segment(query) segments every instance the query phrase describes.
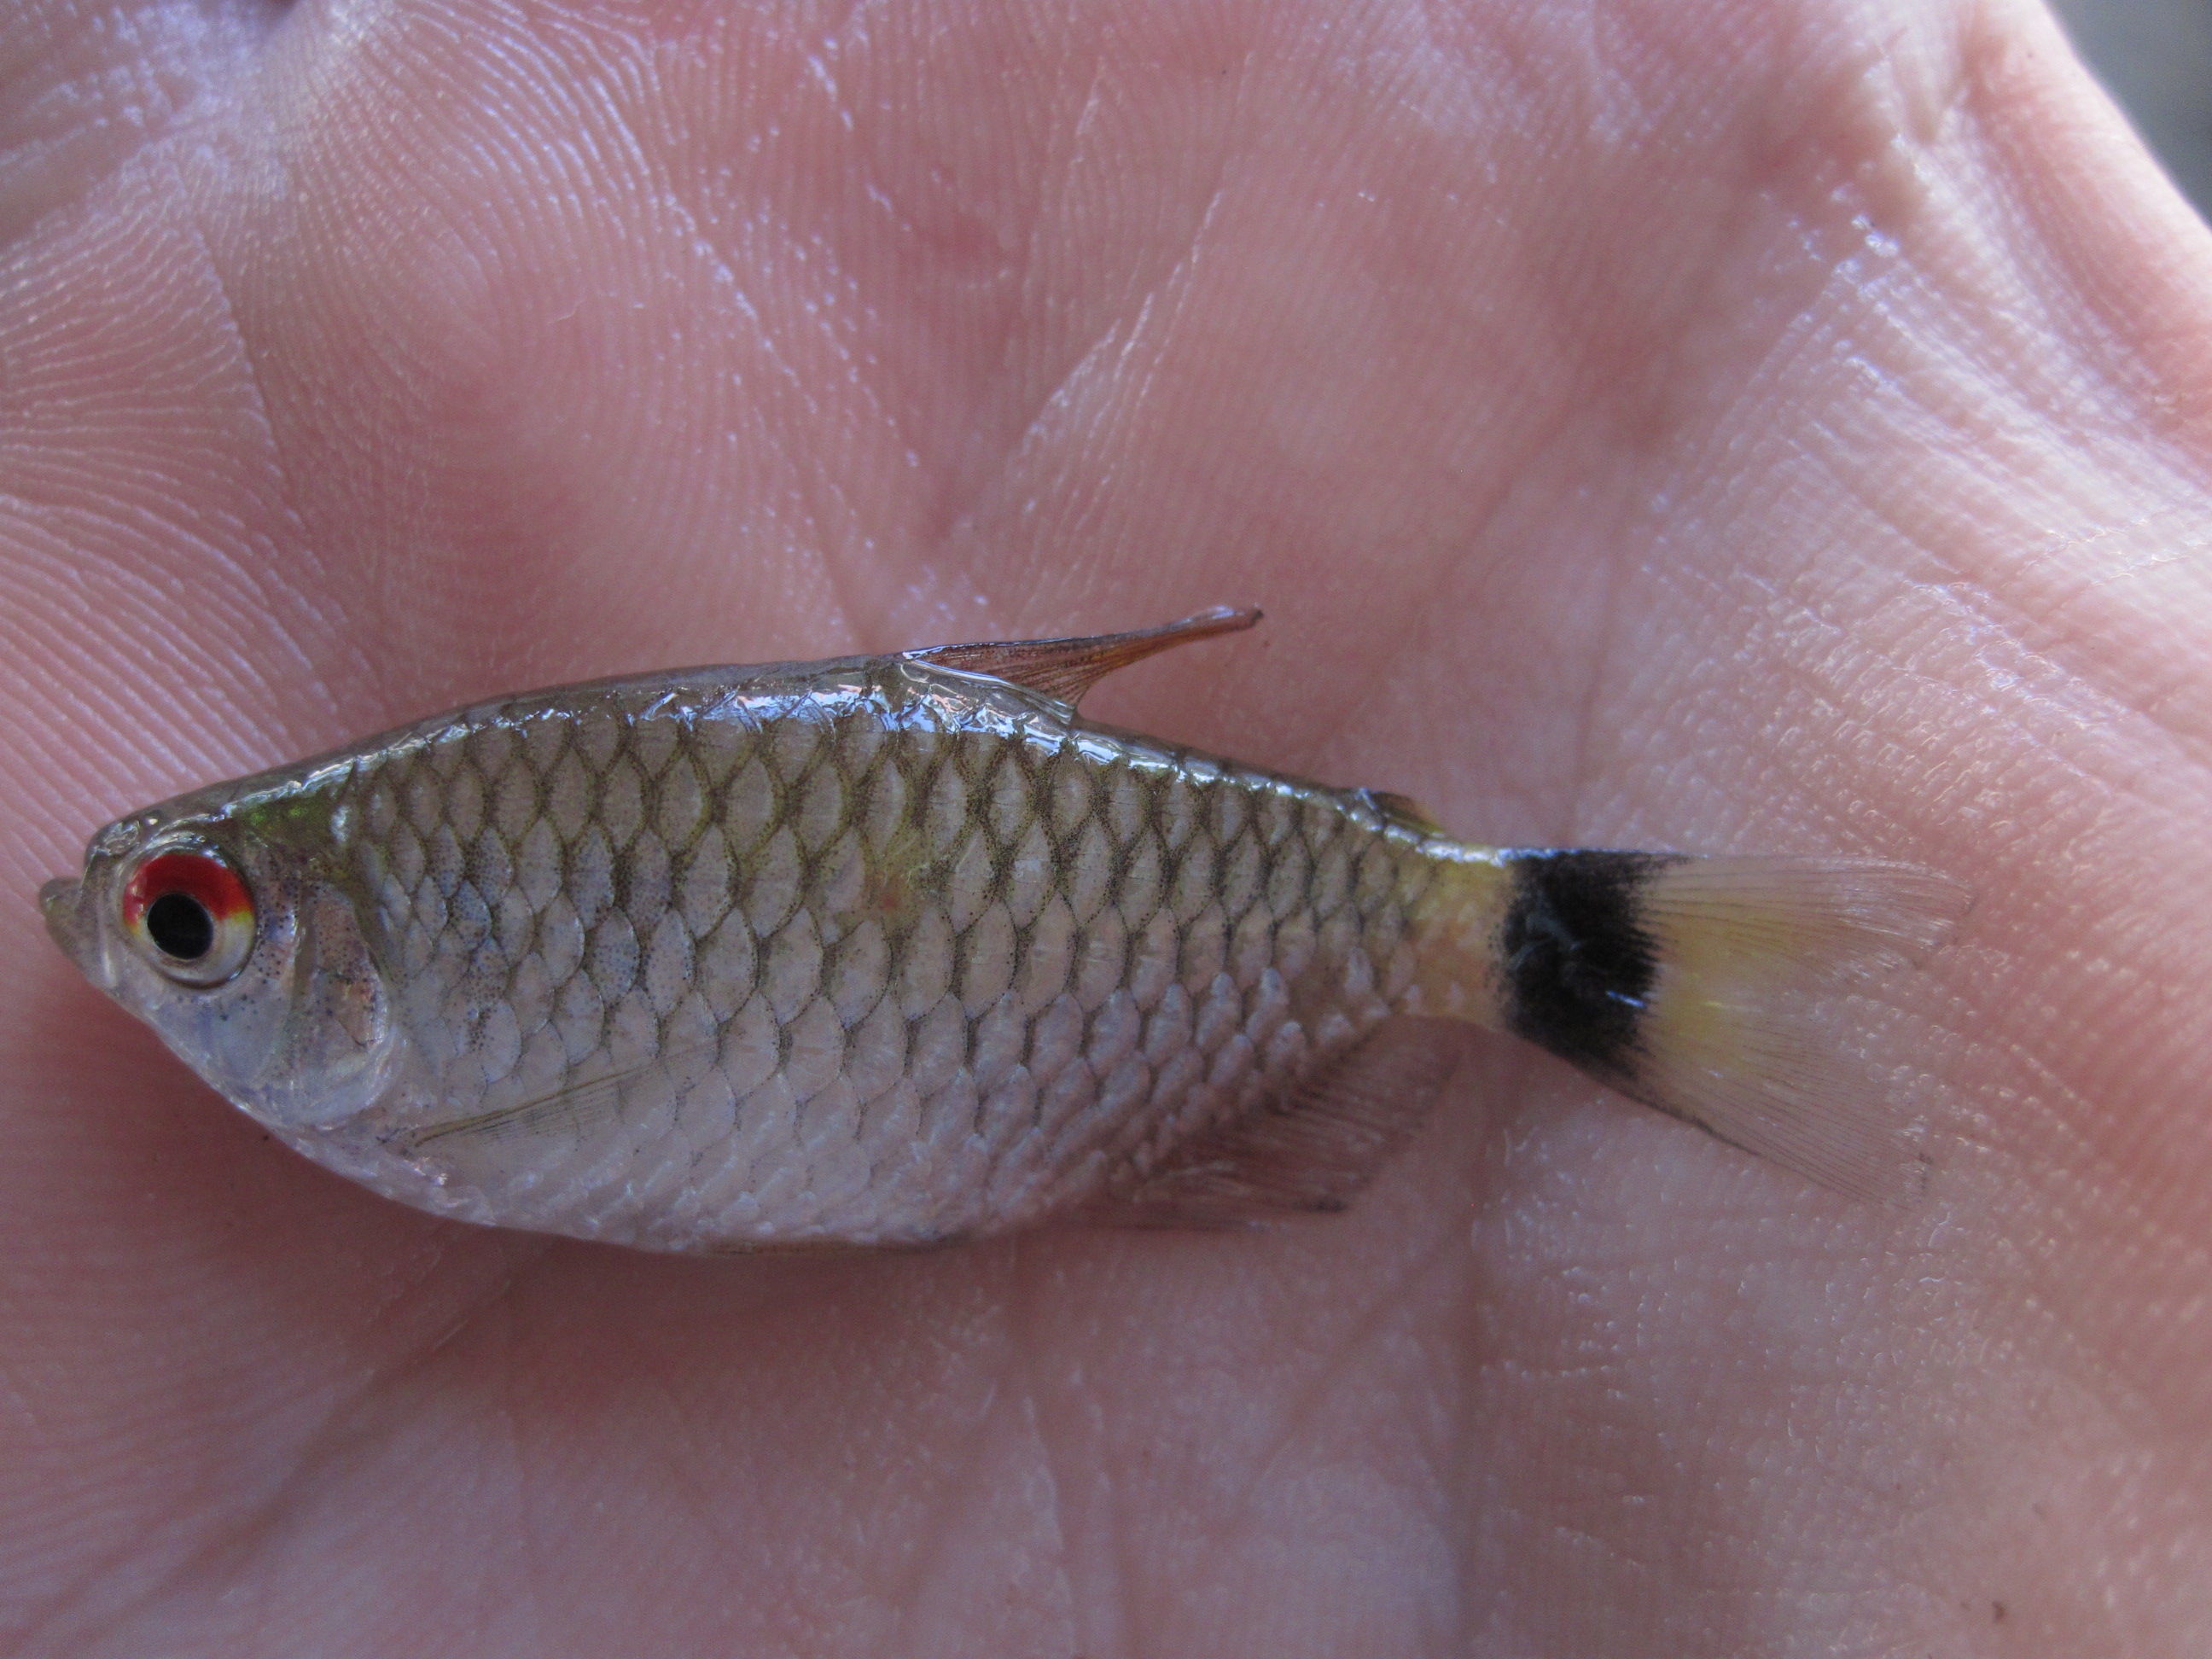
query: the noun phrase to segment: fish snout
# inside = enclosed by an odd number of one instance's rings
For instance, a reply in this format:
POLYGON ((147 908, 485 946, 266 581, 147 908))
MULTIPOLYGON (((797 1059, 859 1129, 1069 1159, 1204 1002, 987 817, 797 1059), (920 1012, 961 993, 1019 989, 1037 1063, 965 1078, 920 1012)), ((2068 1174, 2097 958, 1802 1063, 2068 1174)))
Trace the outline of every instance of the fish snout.
POLYGON ((83 883, 79 878, 62 878, 46 881, 39 890, 39 904, 49 934, 65 954, 96 983, 105 982, 100 967, 96 929, 85 912, 86 895, 83 883))

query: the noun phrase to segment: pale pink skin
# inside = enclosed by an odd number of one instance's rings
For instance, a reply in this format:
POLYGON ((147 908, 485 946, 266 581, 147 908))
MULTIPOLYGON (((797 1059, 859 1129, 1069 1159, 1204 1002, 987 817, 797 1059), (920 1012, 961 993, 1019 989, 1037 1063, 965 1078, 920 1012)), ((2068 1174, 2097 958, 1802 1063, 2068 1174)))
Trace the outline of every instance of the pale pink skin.
POLYGON ((724 4, 15 3, 0 36, 0 680, 8 994, 0 1008, 0 1650, 28 1655, 1452 1656, 2201 1655, 2212 1620, 2212 246, 2036 9, 2012 0, 1619 0, 1610 4, 1174 3, 785 9, 724 4), (290 1155, 198 1085, 45 941, 31 896, 115 812, 465 699, 586 674, 1156 623, 1221 601, 1265 605, 1265 630, 1130 671, 1094 712, 1261 762, 1412 793, 1473 838, 1901 855, 1960 874, 1981 894, 1958 944, 1905 989, 1945 1075, 1928 1199, 1901 1215, 1851 1204, 1624 1103, 1503 1039, 1489 1042, 1426 1136, 1350 1217, 1246 1237, 1060 1234, 922 1255, 696 1263, 470 1229, 381 1202, 290 1155))

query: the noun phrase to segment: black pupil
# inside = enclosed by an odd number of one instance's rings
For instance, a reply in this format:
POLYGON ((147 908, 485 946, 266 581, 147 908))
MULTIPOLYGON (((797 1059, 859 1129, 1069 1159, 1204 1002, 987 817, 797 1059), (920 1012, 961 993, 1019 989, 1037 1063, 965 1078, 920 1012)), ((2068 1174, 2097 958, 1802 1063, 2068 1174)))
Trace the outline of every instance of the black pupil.
POLYGON ((203 958, 213 946, 216 931, 213 916, 199 901, 182 892, 169 892, 155 899, 145 912, 144 924, 148 936, 158 949, 172 958, 189 962, 203 958))

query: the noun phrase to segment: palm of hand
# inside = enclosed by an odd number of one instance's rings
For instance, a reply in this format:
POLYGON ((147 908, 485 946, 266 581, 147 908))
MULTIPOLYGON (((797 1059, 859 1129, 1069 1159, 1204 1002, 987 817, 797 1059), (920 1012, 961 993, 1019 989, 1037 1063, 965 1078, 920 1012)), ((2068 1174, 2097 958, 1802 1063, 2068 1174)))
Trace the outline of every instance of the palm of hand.
POLYGON ((1489 840, 1882 851, 1957 872, 1983 894, 1962 944, 1907 987, 1942 1085, 1929 1201, 1900 1216, 1834 1200, 1496 1044, 1353 1216, 1247 1237, 1057 1234, 924 1256, 692 1263, 469 1231, 373 1200, 268 1145, 71 975, 15 904, 0 1405, 0 1629, 21 1653, 993 1654, 2176 1652, 2208 1619, 2207 1235, 2196 1010, 2160 988, 2201 982, 2206 660, 2184 622, 2205 585, 2185 550, 2203 502, 2203 294, 2170 272, 2203 247, 2037 22, 1957 8, 1699 3, 1455 15, 1387 6, 758 18, 713 7, 295 11, 265 30, 143 6, 131 31, 33 0, 1 90, 3 553, 11 575, 9 885, 23 896, 116 810, 469 696, 600 672, 1153 623, 1222 599, 1269 605, 1267 634, 1135 670, 1096 711, 1255 759, 1416 793, 1461 832, 1489 840))

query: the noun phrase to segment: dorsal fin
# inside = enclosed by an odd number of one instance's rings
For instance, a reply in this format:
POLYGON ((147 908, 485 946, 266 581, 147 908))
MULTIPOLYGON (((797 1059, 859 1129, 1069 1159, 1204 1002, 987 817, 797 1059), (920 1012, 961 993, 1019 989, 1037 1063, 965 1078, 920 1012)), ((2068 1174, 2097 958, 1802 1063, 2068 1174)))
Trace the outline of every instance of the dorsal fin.
POLYGON ((956 644, 901 653, 905 659, 999 678, 1075 704, 1097 680, 1112 672, 1178 645, 1252 628, 1261 617, 1259 609, 1218 606, 1160 627, 1123 633, 1048 640, 956 644))
POLYGON ((1465 1048, 1461 1029, 1442 1020, 1397 1016, 1382 1023, 1353 1048, 1273 1100, 1264 1102, 1243 1117, 1195 1137, 1133 1188, 1085 1209, 1081 1218, 1103 1226, 1232 1228, 1282 1214, 1340 1212, 1415 1133, 1465 1048))

